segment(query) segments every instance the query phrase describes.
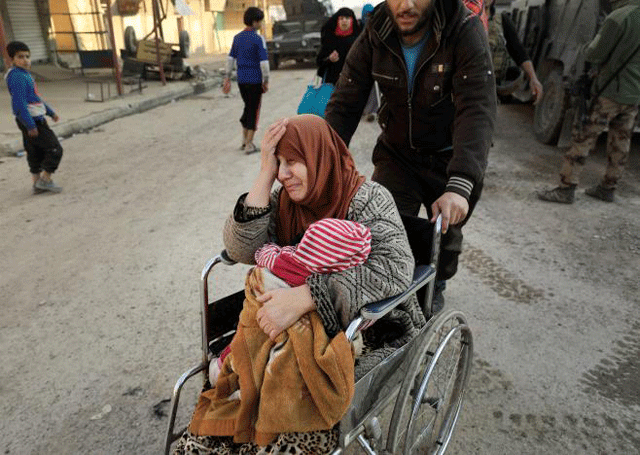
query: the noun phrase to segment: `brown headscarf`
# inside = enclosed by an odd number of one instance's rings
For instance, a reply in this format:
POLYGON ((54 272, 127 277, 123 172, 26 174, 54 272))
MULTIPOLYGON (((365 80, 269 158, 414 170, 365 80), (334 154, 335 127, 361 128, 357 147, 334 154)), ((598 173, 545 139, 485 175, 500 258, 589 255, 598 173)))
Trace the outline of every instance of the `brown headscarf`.
POLYGON ((299 115, 289 119, 285 133, 277 147, 277 154, 283 158, 304 163, 307 167, 309 192, 301 202, 293 202, 284 188, 280 194, 278 215, 276 225, 278 239, 281 245, 289 245, 314 222, 326 218, 345 219, 351 200, 365 179, 357 171, 352 157, 344 142, 325 120, 315 115, 299 115))

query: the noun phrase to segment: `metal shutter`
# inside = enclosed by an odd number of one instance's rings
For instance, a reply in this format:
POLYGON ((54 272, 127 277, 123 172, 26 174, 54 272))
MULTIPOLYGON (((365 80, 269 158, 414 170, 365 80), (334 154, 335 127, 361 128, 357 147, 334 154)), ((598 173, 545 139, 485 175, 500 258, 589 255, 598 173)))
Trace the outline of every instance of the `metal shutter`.
POLYGON ((7 6, 10 24, 13 31, 13 39, 25 42, 30 48, 32 61, 43 60, 48 59, 47 47, 43 35, 36 7, 35 0, 7 0, 7 6))

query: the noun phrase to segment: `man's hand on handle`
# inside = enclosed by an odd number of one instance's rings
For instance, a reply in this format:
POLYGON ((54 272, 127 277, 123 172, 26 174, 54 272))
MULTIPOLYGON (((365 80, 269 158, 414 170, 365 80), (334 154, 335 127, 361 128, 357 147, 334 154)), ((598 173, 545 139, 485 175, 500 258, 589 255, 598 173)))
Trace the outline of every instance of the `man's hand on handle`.
POLYGON ((454 192, 446 192, 436 200, 431 206, 432 214, 431 222, 435 222, 439 214, 442 214, 442 232, 446 233, 450 225, 455 225, 462 222, 466 217, 469 210, 469 204, 466 198, 454 192))

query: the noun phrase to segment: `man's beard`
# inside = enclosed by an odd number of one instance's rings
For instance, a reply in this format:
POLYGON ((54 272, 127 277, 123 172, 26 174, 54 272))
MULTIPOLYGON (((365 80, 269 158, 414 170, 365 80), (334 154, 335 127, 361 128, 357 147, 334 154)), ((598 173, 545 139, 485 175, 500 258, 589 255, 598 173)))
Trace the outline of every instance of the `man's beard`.
POLYGON ((413 28, 409 30, 403 31, 400 29, 395 19, 395 17, 393 22, 394 26, 400 35, 405 36, 410 36, 415 34, 425 27, 432 15, 433 7, 429 6, 423 13, 423 14, 413 28))

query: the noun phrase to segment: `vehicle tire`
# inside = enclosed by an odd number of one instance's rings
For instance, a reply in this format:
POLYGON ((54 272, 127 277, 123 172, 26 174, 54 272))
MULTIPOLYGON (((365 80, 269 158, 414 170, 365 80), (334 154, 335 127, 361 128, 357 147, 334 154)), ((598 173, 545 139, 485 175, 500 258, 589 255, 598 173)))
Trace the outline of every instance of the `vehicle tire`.
POLYGON ((276 55, 269 55, 269 62, 270 70, 277 70, 279 66, 279 57, 276 55))
POLYGON ((190 45, 190 40, 188 32, 186 30, 182 30, 179 34, 179 40, 180 56, 183 58, 187 58, 189 57, 190 45))
POLYGON ((440 455, 444 454, 450 441, 461 410, 464 393, 471 367, 473 351, 473 343, 471 333, 463 314, 457 311, 442 312, 434 316, 426 333, 422 336, 420 348, 412 359, 405 359, 411 363, 406 377, 398 394, 391 419, 386 448, 389 453, 407 455, 440 455))
POLYGON ((564 87, 562 72, 561 68, 555 67, 550 73, 546 79, 543 90, 544 94, 542 100, 535 106, 534 121, 534 133, 536 138, 541 142, 545 144, 553 145, 557 144, 566 112, 569 106, 569 97, 564 87))
POLYGON ((124 40, 125 48, 131 55, 135 57, 137 52, 138 41, 137 41, 135 29, 131 26, 126 26, 124 33, 124 40))

